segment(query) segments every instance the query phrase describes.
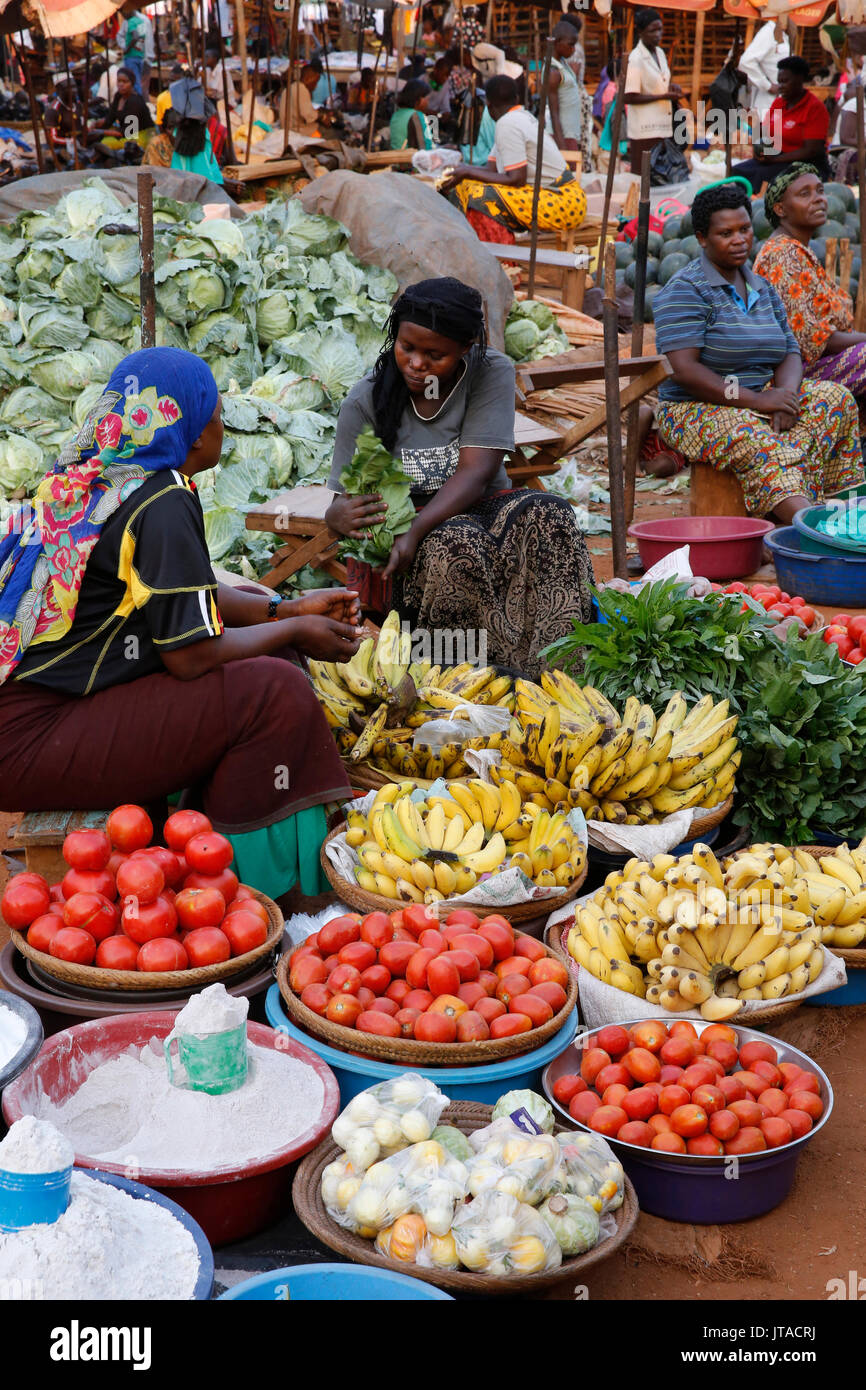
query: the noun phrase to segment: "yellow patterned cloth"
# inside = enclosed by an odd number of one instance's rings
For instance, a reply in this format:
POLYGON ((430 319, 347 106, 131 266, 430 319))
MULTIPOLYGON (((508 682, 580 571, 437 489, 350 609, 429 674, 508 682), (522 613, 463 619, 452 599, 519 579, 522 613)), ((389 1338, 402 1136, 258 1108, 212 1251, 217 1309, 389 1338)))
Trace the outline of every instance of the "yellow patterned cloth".
MULTIPOLYGON (((502 184, 487 184, 478 180, 464 179, 453 189, 453 195, 465 215, 470 211, 479 212, 505 225, 514 231, 528 230, 532 224, 533 186, 529 183, 521 187, 512 187, 502 184)), ((586 196, 577 178, 567 172, 559 178, 553 186, 540 189, 538 207, 538 228, 543 231, 575 229, 581 225, 586 215, 587 207, 586 196)))

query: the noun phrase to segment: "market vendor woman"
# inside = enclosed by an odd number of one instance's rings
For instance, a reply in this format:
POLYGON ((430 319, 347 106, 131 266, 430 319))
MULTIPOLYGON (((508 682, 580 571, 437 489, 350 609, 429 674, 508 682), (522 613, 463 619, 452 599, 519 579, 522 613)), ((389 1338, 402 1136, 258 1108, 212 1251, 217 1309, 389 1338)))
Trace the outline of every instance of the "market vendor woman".
POLYGON ((82 428, 39 487, 24 530, 12 522, 0 544, 0 795, 1 810, 100 809, 124 802, 151 803, 183 788, 232 842, 239 877, 274 898, 300 883, 303 893, 319 892, 318 853, 326 831, 325 804, 349 795, 340 759, 310 682, 292 658, 296 651, 335 661, 347 661, 357 648, 358 598, 343 590, 318 591, 299 600, 272 600, 217 583, 208 557, 202 511, 191 477, 218 463, 223 435, 219 394, 210 368, 191 354, 171 347, 134 352, 119 364, 82 428))
MULTIPOLYGON (((410 529, 396 539, 384 575, 394 580, 394 604, 415 629, 486 633, 487 661, 538 674, 541 650, 590 615, 593 574, 585 543, 569 502, 535 490, 511 488, 503 461, 513 447, 515 380, 513 363, 504 354, 487 347, 481 294, 453 278, 426 280, 409 287, 394 305, 387 327, 387 341, 374 369, 350 391, 340 411, 329 486, 339 492, 341 472, 350 464, 359 432, 368 424, 411 477, 417 515, 410 529)), ((326 514, 327 524, 340 534, 358 536, 383 518, 380 498, 337 496, 326 514)))

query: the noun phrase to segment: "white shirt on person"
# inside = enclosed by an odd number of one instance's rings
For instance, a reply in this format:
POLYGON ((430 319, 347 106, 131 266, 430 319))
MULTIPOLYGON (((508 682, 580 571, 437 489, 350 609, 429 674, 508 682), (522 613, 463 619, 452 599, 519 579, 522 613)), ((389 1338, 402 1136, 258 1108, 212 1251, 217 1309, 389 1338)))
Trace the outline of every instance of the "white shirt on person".
MULTIPOLYGON (((514 106, 495 122, 495 139, 492 155, 499 173, 504 173, 523 165, 527 166, 527 183, 532 184, 535 177, 538 136, 538 123, 535 117, 522 106, 514 106)), ((545 131, 542 149, 542 186, 550 188, 567 169, 567 165, 552 136, 545 131)))
POLYGON ((673 133, 672 101, 668 98, 662 99, 670 86, 670 71, 664 52, 658 47, 650 51, 640 40, 629 56, 625 87, 625 95, 627 118, 627 136, 628 140, 661 139, 670 138, 673 133), (629 93, 647 96, 659 95, 660 100, 638 105, 628 103, 629 93))
POLYGON ((769 109, 775 96, 770 89, 778 83, 778 62, 790 55, 790 45, 787 35, 783 35, 781 42, 777 42, 775 36, 776 20, 770 20, 759 28, 752 41, 745 49, 737 65, 739 69, 748 80, 748 106, 763 116, 769 109))

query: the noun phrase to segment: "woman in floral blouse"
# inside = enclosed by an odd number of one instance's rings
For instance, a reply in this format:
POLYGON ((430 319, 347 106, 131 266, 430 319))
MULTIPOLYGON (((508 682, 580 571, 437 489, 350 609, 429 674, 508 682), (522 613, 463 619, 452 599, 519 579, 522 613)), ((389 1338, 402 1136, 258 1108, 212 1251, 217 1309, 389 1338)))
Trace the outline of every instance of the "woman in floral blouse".
POLYGON ((853 331, 853 308, 850 296, 830 277, 808 243, 826 220, 827 202, 820 179, 810 164, 794 164, 770 184, 765 195, 766 216, 776 230, 763 245, 753 266, 778 292, 787 313, 789 324, 800 348, 805 378, 836 382, 847 387, 857 399, 862 422, 866 420, 866 334, 853 331))

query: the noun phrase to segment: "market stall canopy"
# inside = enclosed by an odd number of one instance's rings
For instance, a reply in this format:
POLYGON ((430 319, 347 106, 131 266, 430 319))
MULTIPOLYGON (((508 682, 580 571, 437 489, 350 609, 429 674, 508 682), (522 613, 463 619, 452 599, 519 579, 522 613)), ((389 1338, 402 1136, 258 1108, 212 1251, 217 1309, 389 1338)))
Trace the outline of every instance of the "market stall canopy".
POLYGON ((779 13, 789 13, 793 23, 801 27, 814 27, 822 23, 835 0, 823 0, 801 3, 796 0, 723 0, 724 9, 727 14, 747 20, 765 20, 779 13))
MULTIPOLYGON (((714 9, 717 0, 652 0, 651 8, 663 10, 690 11, 708 11, 714 9)), ((625 0, 625 2, 635 8, 647 8, 650 0, 625 0)))
POLYGON ((27 7, 28 18, 23 16, 21 0, 0 0, 0 32, 7 33, 30 27, 35 19, 47 37, 60 38, 85 33, 100 25, 121 7, 112 0, 28 0, 27 7), (7 11, 11 12, 7 21, 7 11))

